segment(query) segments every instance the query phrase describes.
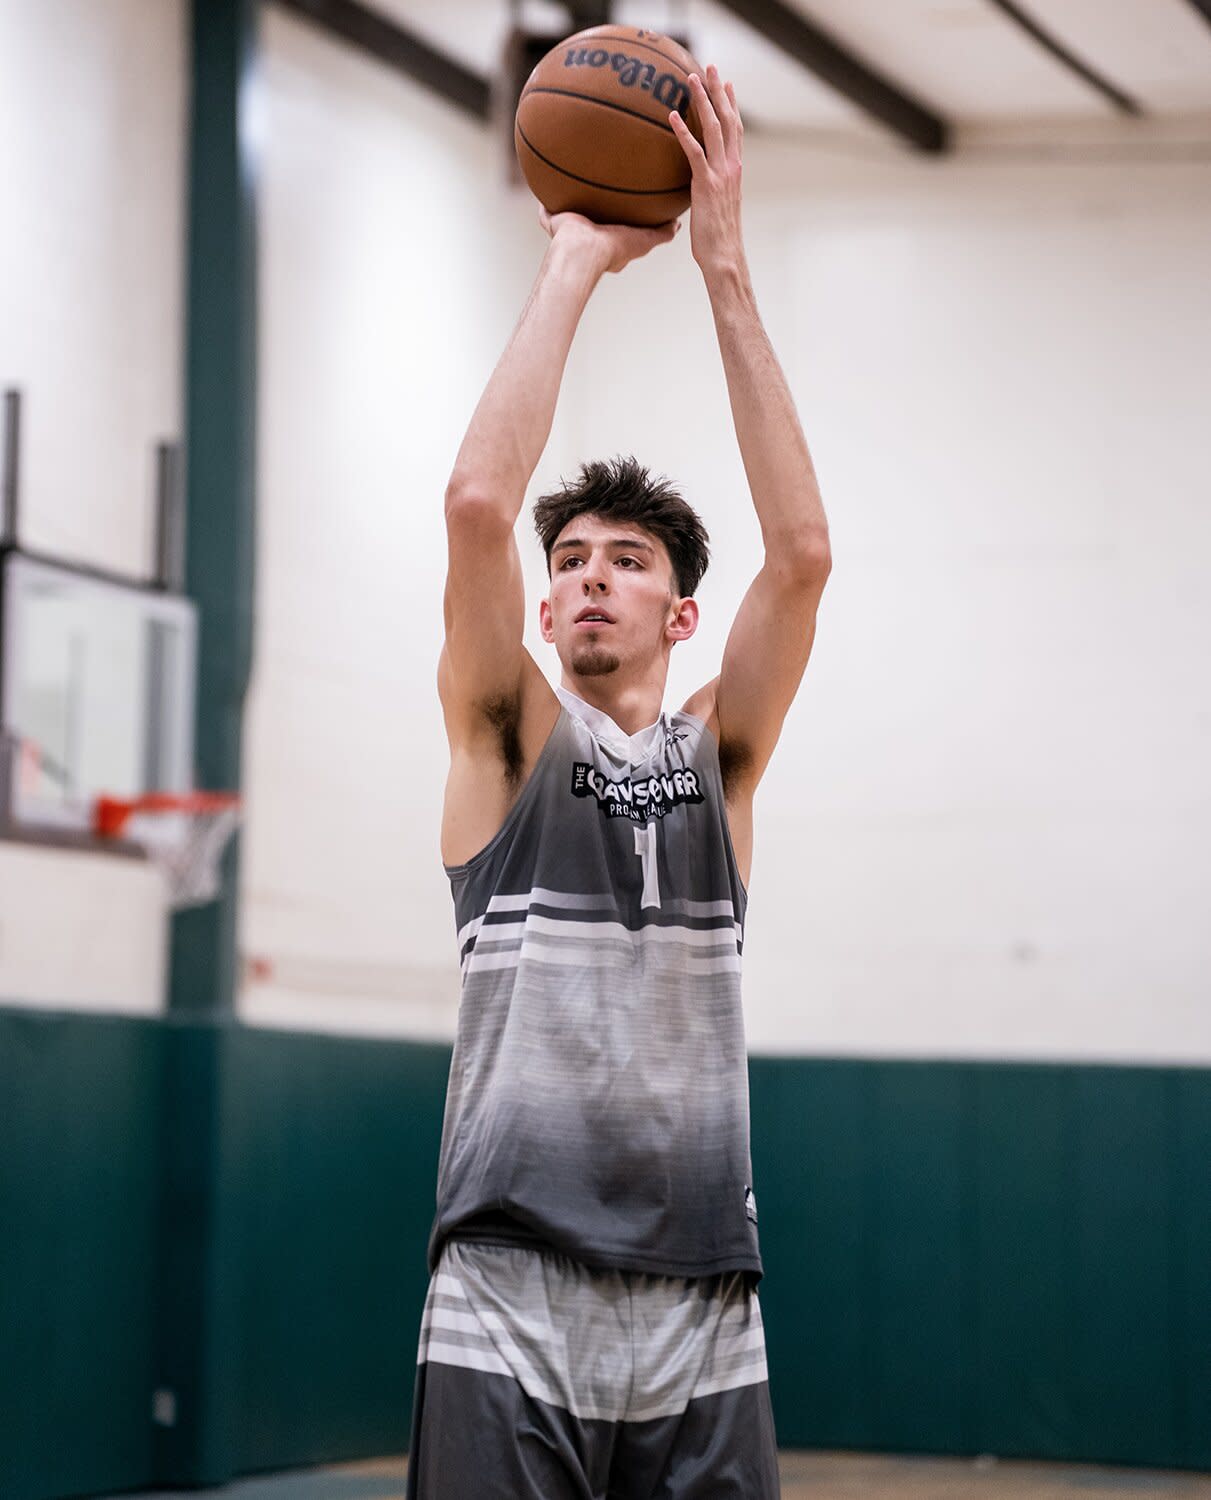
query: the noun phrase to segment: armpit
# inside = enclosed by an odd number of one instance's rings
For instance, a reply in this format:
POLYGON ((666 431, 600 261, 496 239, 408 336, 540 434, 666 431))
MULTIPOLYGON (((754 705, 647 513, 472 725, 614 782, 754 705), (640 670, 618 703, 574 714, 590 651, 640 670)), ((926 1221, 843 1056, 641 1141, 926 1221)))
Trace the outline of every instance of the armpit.
POLYGON ((754 757, 750 746, 731 740, 720 741, 718 752, 721 780, 725 799, 729 798, 744 780, 754 766, 754 757))
POLYGON ((496 738, 499 751, 503 764, 507 783, 513 786, 520 785, 524 770, 524 759, 521 735, 521 704, 519 695, 501 696, 482 702, 478 709, 490 726, 496 738))

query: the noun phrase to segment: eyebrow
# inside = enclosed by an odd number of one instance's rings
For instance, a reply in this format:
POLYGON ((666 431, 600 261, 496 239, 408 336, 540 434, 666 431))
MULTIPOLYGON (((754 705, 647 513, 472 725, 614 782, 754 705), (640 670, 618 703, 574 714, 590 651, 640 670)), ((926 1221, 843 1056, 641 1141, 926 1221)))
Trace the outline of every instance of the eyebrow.
MULTIPOLYGON (((637 538, 625 539, 610 539, 606 545, 631 551, 638 550, 650 552, 654 550, 650 544, 637 538)), ((586 548, 589 544, 584 538, 570 538, 557 543, 552 549, 553 553, 571 549, 586 548)))

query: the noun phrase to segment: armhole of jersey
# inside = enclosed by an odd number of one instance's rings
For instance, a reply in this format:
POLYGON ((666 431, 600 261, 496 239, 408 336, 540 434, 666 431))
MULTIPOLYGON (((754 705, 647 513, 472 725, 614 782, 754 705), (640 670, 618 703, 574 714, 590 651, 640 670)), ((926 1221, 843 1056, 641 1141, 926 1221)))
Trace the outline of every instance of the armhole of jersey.
POLYGON ((508 835, 529 801, 533 798, 535 785, 554 748, 557 736, 567 716, 567 711, 561 702, 556 720, 521 792, 507 814, 501 826, 489 842, 467 861, 455 866, 443 865, 446 874, 452 882, 463 878, 488 858, 508 835))
MULTIPOLYGON (((741 877, 732 839, 725 800, 722 807, 722 822, 727 854, 732 873, 743 898, 745 910, 740 919, 742 928, 749 898, 747 888, 741 877)), ((684 710, 678 710, 674 717, 682 717, 699 726, 703 737, 709 739, 712 744, 721 798, 723 789, 722 774, 719 759, 719 742, 707 723, 698 717, 684 710)))

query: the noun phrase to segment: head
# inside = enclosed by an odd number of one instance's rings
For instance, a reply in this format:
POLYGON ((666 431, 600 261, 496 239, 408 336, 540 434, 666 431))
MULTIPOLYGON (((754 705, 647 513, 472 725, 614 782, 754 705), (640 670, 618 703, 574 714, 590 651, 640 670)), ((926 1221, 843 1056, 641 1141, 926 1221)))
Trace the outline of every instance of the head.
POLYGON ((555 645, 565 670, 578 677, 642 677, 656 670, 665 673, 672 646, 695 633, 699 610, 693 597, 709 561, 709 538, 699 518, 666 478, 654 477, 632 457, 583 464, 577 479, 540 498, 534 506, 535 526, 546 555, 550 580, 549 597, 541 602, 540 621, 544 639, 555 645), (601 620, 584 620, 586 611, 603 615, 601 620))

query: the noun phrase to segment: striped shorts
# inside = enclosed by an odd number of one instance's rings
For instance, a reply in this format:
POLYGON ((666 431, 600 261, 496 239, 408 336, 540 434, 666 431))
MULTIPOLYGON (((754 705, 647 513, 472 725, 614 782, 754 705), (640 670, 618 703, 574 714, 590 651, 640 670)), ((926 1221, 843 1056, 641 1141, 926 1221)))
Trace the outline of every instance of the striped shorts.
POLYGON ((430 1285, 421 1330, 407 1494, 415 1500, 773 1500, 780 1486, 758 1298, 742 1272, 698 1279, 593 1269, 551 1250, 448 1240, 430 1285))

